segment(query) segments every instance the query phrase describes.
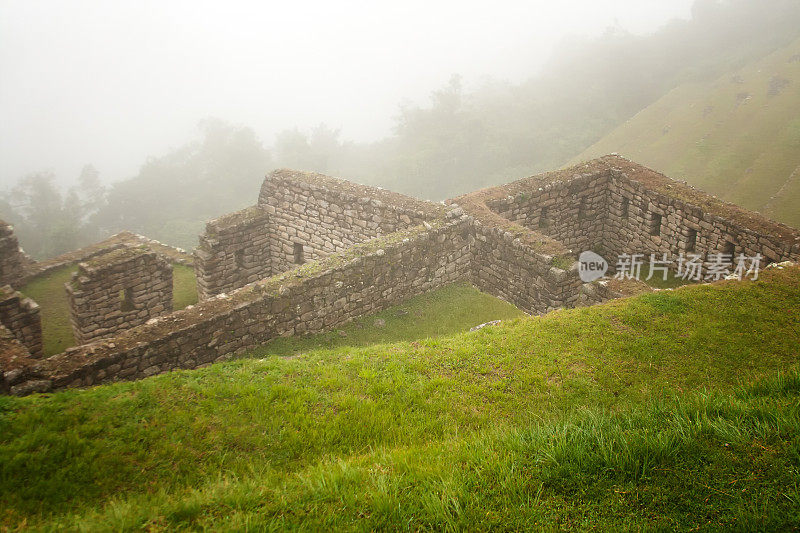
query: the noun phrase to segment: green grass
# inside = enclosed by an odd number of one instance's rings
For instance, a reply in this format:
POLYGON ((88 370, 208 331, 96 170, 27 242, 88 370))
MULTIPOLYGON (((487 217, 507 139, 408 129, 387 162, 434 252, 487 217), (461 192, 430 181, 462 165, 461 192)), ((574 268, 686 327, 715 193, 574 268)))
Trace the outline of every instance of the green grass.
POLYGON ((70 322, 70 311, 64 286, 70 279, 73 272, 78 268, 74 265, 68 265, 52 271, 45 275, 31 281, 21 288, 20 292, 36 301, 40 308, 42 327, 43 353, 46 357, 63 352, 66 348, 74 346, 75 342, 70 322))
POLYGON ((693 283, 693 282, 685 280, 676 275, 674 271, 668 272, 665 280, 664 277, 663 272, 656 270, 650 279, 647 279, 650 274, 650 262, 647 259, 642 265, 639 279, 654 288, 659 289, 672 289, 693 283))
POLYGON ((186 266, 178 264, 173 264, 173 310, 178 310, 197 303, 198 299, 196 284, 196 279, 193 267, 186 266))
POLYGON ((682 179, 723 199, 763 213, 770 217, 800 228, 800 62, 791 59, 800 53, 800 39, 794 43, 713 82, 686 84, 678 87, 608 134, 573 160, 579 162, 614 151, 663 172, 673 178, 682 179), (768 90, 773 77, 783 78, 791 82, 779 94, 769 95, 768 90), (746 102, 737 102, 740 94, 750 95, 746 102))
POLYGON ((539 528, 784 530, 800 524, 798 484, 800 464, 798 348, 800 344, 800 268, 764 271, 759 281, 693 286, 535 317, 516 319, 472 333, 400 343, 313 350, 294 357, 260 356, 131 382, 22 398, 0 397, 0 525, 54 530, 158 529, 508 529, 539 528))
POLYGON ((435 291, 412 298, 402 304, 376 314, 356 319, 351 323, 329 332, 312 335, 279 338, 269 342, 253 354, 289 355, 316 349, 332 349, 342 347, 368 346, 373 344, 441 337, 465 331, 472 327, 491 321, 522 317, 524 313, 511 304, 483 293, 466 283, 456 283, 435 291))

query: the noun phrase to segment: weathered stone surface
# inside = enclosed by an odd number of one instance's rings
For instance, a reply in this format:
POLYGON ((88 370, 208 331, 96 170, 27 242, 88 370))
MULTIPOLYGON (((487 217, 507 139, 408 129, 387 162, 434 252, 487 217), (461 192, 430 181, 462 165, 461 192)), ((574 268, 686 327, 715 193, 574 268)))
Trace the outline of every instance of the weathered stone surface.
POLYGON ((14 288, 19 288, 25 280, 25 269, 32 261, 24 252, 20 247, 17 239, 13 232, 13 227, 0 219, 0 286, 9 285, 14 288))
POLYGON ((591 250, 603 255, 613 270, 620 254, 641 254, 649 260, 650 253, 674 259, 681 254, 694 253, 706 258, 711 254, 729 253, 763 257, 761 266, 777 261, 800 259, 800 236, 796 230, 717 199, 698 190, 617 156, 606 157, 559 172, 553 172, 465 195, 452 201, 476 219, 476 243, 474 250, 473 282, 481 289, 504 298, 529 312, 604 300, 614 293, 604 290, 586 292, 568 265, 581 251, 591 250), (543 263, 535 259, 552 255, 555 261, 543 263))
POLYGON ((42 357, 42 340, 41 319, 39 306, 33 301, 6 285, 0 288, 0 323, 8 329, 21 344, 25 346, 32 357, 37 358, 42 357))
POLYGON ((200 300, 241 287, 249 283, 268 277, 272 274, 269 216, 267 212, 255 206, 208 222, 204 236, 200 236, 200 245, 194 252, 198 292, 200 300))
POLYGON ((84 344, 96 339, 112 336, 119 332, 147 322, 153 318, 172 312, 172 265, 156 253, 143 246, 124 246, 99 255, 85 262, 80 263, 70 282, 65 284, 71 315, 71 323, 77 344, 84 344))
POLYGON ((195 266, 198 282, 198 293, 201 300, 238 288, 266 277, 286 271, 306 262, 323 258, 333 253, 343 251, 353 245, 420 224, 425 220, 440 216, 445 210, 440 206, 373 187, 362 186, 322 175, 285 170, 278 170, 267 176, 262 186, 257 205, 209 222, 195 254, 195 266))

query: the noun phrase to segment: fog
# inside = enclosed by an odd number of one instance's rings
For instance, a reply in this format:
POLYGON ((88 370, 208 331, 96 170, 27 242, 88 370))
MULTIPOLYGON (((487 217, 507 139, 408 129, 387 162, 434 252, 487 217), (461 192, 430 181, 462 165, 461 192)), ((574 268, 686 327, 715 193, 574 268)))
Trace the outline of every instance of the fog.
MULTIPOLYGON (((207 221, 253 204, 265 174, 280 167, 319 172, 435 201, 564 166, 597 145, 632 156, 623 145, 604 141, 651 106, 688 87, 728 86, 729 101, 713 102, 730 117, 755 92, 770 100, 741 109, 770 109, 772 116, 794 117, 796 80, 789 60, 745 81, 739 73, 776 53, 800 58, 800 4, 797 0, 590 0, 482 3, 409 1, 382 5, 349 3, 121 2, 0 2, 0 218, 12 224, 21 244, 34 259, 52 257, 127 230, 192 250, 207 221)), ((722 168, 719 162, 736 162, 713 193, 725 195, 752 164, 728 154, 743 150, 722 143, 700 152, 693 148, 722 118, 708 115, 709 103, 702 91, 680 103, 689 117, 706 108, 695 127, 672 130, 660 115, 640 127, 653 134, 650 146, 668 160, 693 161, 699 171, 682 179, 708 179, 706 169, 722 168)), ((792 225, 791 190, 780 186, 781 175, 767 175, 757 185, 765 197, 789 198, 775 216, 792 225)), ((789 136, 770 145, 791 146, 791 126, 765 119, 747 122, 753 131, 785 130, 789 136)), ((748 197, 731 199, 753 210, 763 206, 748 197)), ((784 158, 787 176, 792 173, 793 151, 787 150, 784 158)))
POLYGON ((455 72, 463 76, 464 87, 475 87, 487 78, 519 83, 537 74, 559 44, 603 34, 610 26, 639 34, 651 32, 673 18, 689 18, 692 0, 600 0, 489 2, 433 2, 416 0, 392 3, 338 2, 240 2, 160 1, 132 2, 82 1, 62 2, 0 1, 0 190, 33 171, 51 170, 60 184, 72 184, 85 164, 94 164, 105 183, 131 177, 149 156, 159 155, 194 138, 198 121, 209 116, 250 127, 267 146, 273 143, 277 132, 296 127, 305 132, 321 123, 340 131, 344 140, 371 141, 390 135, 401 102, 425 103, 432 90, 444 86, 455 72))

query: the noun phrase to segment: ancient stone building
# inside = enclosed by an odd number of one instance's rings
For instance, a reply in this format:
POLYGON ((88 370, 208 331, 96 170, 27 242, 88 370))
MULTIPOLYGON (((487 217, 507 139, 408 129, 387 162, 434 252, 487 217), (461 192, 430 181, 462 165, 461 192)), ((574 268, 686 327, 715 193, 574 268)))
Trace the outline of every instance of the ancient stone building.
POLYGON ((65 285, 71 314, 71 322, 76 342, 83 344, 99 338, 108 337, 146 322, 150 319, 172 311, 172 266, 156 253, 143 246, 124 246, 101 254, 79 264, 70 282, 65 285))
POLYGON ((552 238, 574 252, 591 249, 610 256, 626 253, 650 253, 676 255, 682 252, 694 252, 706 255, 718 253, 755 255, 762 254, 766 263, 796 258, 798 254, 797 230, 720 200, 694 188, 617 156, 606 157, 565 171, 546 174, 470 194, 455 200, 469 204, 481 201, 492 211, 505 219, 552 238))
POLYGON ((0 286, 5 285, 10 285, 15 289, 20 287, 25 277, 25 268, 27 264, 31 262, 30 260, 20 247, 17 239, 13 232, 13 227, 0 219, 0 286))
POLYGON ((4 384, 10 391, 25 391, 82 386, 122 379, 136 379, 175 369, 191 368, 232 357, 278 336, 321 331, 461 279, 533 313, 597 302, 619 296, 603 282, 582 283, 576 259, 584 249, 601 253, 613 264, 614 254, 631 253, 761 254, 768 261, 800 260, 800 232, 724 202, 615 155, 578 166, 471 193, 439 205, 321 175, 281 170, 265 178, 257 205, 209 223, 196 254, 195 264, 202 303, 149 321, 169 308, 163 269, 147 267, 130 277, 131 267, 119 266, 127 260, 153 265, 151 255, 126 249, 100 255, 84 264, 69 289, 73 307, 80 342, 101 336, 114 335, 89 346, 77 346, 13 374, 4 384), (153 279, 159 280, 142 293, 159 312, 148 314, 133 292, 153 279), (83 306, 100 301, 103 310, 82 311, 83 306), (134 311, 122 312, 126 299, 133 303, 134 311), (114 283, 101 283, 108 275, 114 283))
POLYGON ((417 225, 436 216, 442 210, 433 204, 376 188, 360 186, 346 181, 317 174, 278 169, 267 177, 262 186, 257 205, 209 222, 195 254, 195 265, 200 299, 231 290, 348 248, 355 244, 417 225))
POLYGON ((270 248, 268 216, 260 207, 254 206, 247 209, 219 218, 207 223, 205 233, 200 236, 200 245, 194 252, 199 298, 204 299, 209 296, 229 291, 244 285, 270 276, 272 272, 270 248))
POLYGON ((473 283, 483 291, 502 297, 530 313, 574 305, 587 291, 594 293, 594 288, 581 283, 573 266, 562 272, 552 266, 573 264, 579 253, 589 250, 602 254, 613 268, 620 254, 638 254, 672 258, 691 253, 707 257, 713 254, 762 256, 761 267, 771 262, 800 259, 800 233, 794 229, 720 200, 694 188, 618 156, 607 156, 566 170, 548 173, 464 195, 449 202, 460 206, 475 219, 476 244, 473 248, 473 283))
POLYGON ((21 344, 25 346, 32 357, 37 358, 42 357, 42 333, 40 311, 39 306, 32 300, 23 296, 9 285, 0 287, 0 322, 21 344))

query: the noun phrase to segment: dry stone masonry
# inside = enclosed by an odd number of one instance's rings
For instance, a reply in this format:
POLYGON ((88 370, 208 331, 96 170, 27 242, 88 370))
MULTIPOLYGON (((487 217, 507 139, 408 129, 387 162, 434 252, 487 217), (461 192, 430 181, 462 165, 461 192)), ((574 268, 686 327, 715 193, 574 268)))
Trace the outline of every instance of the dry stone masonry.
POLYGON ((10 285, 15 288, 19 288, 22 284, 25 277, 25 268, 31 261, 21 248, 11 226, 0 219, 0 285, 10 285))
MULTIPOLYGON (((265 178, 257 205, 209 223, 194 258, 201 301, 198 305, 157 317, 169 309, 165 293, 170 287, 163 264, 155 269, 153 254, 120 250, 101 255, 82 265, 70 289, 76 320, 81 341, 112 335, 40 361, 14 356, 13 369, 4 373, 3 388, 15 394, 142 378, 170 370, 195 368, 231 357, 279 336, 322 331, 449 283, 463 279, 532 313, 599 302, 622 295, 626 289, 607 281, 582 283, 578 275, 576 255, 589 249, 609 256, 620 253, 739 252, 778 261, 800 259, 800 235, 798 231, 732 205, 617 156, 609 156, 575 167, 468 194, 439 205, 317 174, 280 170, 265 178), (133 312, 122 315, 120 291, 138 286, 160 312, 147 315, 132 291, 133 312), (88 312, 77 307, 103 301, 103 311, 88 312), (146 266, 132 275, 136 260, 146 266), (108 274, 115 282, 100 283, 108 274)), ((8 353, 19 351, 17 346, 8 345, 8 353)))
POLYGON ((244 285, 272 275, 269 217, 260 207, 255 206, 214 220, 207 224, 205 234, 200 236, 200 245, 195 251, 195 271, 197 275, 198 295, 201 300, 210 296, 233 290, 244 285))
POLYGON ((608 156, 564 171, 550 173, 470 194, 454 200, 470 206, 473 211, 478 207, 489 210, 504 220, 555 240, 564 245, 571 255, 590 249, 611 258, 623 253, 664 254, 671 256, 689 252, 706 256, 720 253, 753 255, 760 254, 764 259, 763 264, 788 260, 797 260, 800 256, 800 236, 797 230, 725 202, 618 156, 608 156))
POLYGON ((42 357, 42 334, 40 310, 38 305, 32 300, 15 291, 9 284, 0 288, 0 322, 27 350, 31 357, 38 358, 42 357))
POLYGON ((121 331, 137 326, 172 310, 172 265, 156 253, 143 246, 124 246, 99 255, 85 262, 80 263, 70 282, 65 285, 71 314, 71 323, 76 341, 81 345, 96 339, 111 336, 121 331))
MULTIPOLYGON (((33 363, 28 349, 16 338, 13 333, 0 323, 0 394, 23 394, 38 391, 35 387, 30 386, 37 380, 28 378, 32 376, 24 371, 33 363), (17 385, 11 385, 16 382, 20 383, 17 385)), ((48 390, 51 382, 44 380, 37 381, 45 381, 45 387, 41 390, 48 390)))
POLYGON ((442 210, 439 206, 380 189, 356 185, 346 181, 311 173, 278 170, 268 175, 263 184, 257 205, 209 222, 195 254, 195 267, 198 283, 198 293, 201 300, 288 270, 377 237, 420 224, 441 214, 442 210))

